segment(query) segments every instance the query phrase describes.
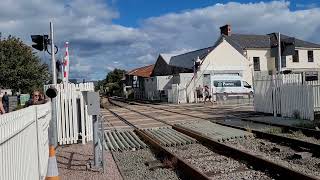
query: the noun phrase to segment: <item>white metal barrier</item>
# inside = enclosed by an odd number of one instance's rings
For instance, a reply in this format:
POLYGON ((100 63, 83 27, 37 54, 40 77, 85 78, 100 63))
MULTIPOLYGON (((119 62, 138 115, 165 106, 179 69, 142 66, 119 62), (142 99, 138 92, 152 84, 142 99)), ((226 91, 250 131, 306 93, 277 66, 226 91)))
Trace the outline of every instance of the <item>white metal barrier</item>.
POLYGON ((275 115, 280 115, 286 117, 293 117, 297 116, 300 118, 305 119, 314 120, 314 112, 316 108, 317 99, 319 99, 319 89, 316 89, 316 87, 302 82, 301 74, 290 74, 288 75, 281 75, 265 76, 255 77, 254 84, 254 105, 255 111, 259 112, 272 113, 275 115))
POLYGON ((314 107, 315 111, 320 111, 320 80, 316 81, 309 81, 305 84, 307 84, 312 87, 313 91, 314 101, 314 107))
MULTIPOLYGON (((57 112, 56 111, 57 119, 57 131, 58 141, 60 145, 77 143, 79 134, 82 136, 82 143, 92 140, 93 136, 92 131, 92 116, 89 116, 87 112, 87 106, 85 103, 84 97, 82 92, 87 91, 94 91, 94 84, 90 82, 86 83, 75 84, 69 83, 59 84, 56 86, 58 93, 56 98, 56 102, 57 112)), ((46 85, 45 89, 48 87, 46 85)))
POLYGON ((1 164, 0 169, 0 179, 7 180, 34 179, 44 179, 47 171, 49 153, 48 140, 48 128, 51 117, 51 103, 49 102, 42 105, 36 105, 20 110, 6 114, 0 116, 0 160, 1 164))

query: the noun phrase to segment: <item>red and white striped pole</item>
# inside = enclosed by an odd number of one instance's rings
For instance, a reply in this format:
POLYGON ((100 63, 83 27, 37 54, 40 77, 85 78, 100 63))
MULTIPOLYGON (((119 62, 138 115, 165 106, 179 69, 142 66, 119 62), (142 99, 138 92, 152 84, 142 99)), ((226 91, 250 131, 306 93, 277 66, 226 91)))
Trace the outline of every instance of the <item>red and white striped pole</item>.
POLYGON ((69 81, 69 63, 70 65, 69 59, 68 44, 70 43, 66 42, 65 45, 65 50, 66 48, 64 59, 63 68, 64 66, 63 70, 64 68, 63 77, 63 82, 68 83, 69 81))

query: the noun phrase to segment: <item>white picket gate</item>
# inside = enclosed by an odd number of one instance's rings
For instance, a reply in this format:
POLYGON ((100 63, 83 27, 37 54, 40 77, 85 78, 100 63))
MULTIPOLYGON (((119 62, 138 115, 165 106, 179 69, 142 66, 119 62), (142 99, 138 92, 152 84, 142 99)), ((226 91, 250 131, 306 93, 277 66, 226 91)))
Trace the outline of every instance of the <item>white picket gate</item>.
POLYGON ((284 117, 293 117, 298 116, 303 119, 314 120, 314 112, 316 109, 317 104, 314 101, 318 102, 319 96, 319 90, 317 87, 302 82, 302 78, 300 74, 290 74, 286 75, 282 75, 262 76, 255 77, 254 84, 254 107, 257 112, 271 113, 275 115, 280 115, 284 117))
POLYGON ((34 179, 44 179, 46 175, 49 155, 48 134, 48 129, 51 118, 51 103, 49 102, 42 105, 36 105, 6 114, 0 116, 0 160, 1 164, 0 169, 0 179, 7 180, 34 179))
MULTIPOLYGON (((57 83, 56 88, 58 92, 56 99, 56 103, 57 111, 56 113, 57 117, 57 129, 58 141, 60 145, 77 143, 79 135, 81 135, 83 144, 88 141, 91 141, 93 137, 92 130, 92 116, 89 116, 87 112, 87 106, 84 99, 83 92, 86 91, 94 91, 94 87, 93 83, 82 83, 78 84, 68 83, 58 84, 57 83)), ((49 87, 50 86, 46 86, 45 89, 49 87)))

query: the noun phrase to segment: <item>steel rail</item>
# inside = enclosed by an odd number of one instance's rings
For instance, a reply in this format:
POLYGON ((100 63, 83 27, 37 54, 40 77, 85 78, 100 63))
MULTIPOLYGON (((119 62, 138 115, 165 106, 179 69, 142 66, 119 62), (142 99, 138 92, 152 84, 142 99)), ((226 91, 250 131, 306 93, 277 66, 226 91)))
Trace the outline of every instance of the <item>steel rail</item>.
POLYGON ((298 146, 301 147, 307 148, 308 149, 313 153, 317 155, 320 155, 320 144, 317 144, 300 140, 279 135, 269 133, 257 130, 253 130, 253 129, 248 130, 247 128, 239 126, 226 124, 221 122, 214 122, 217 124, 225 126, 242 130, 247 131, 248 131, 255 134, 258 138, 270 140, 270 141, 278 143, 283 143, 288 145, 289 146, 294 148, 298 146))

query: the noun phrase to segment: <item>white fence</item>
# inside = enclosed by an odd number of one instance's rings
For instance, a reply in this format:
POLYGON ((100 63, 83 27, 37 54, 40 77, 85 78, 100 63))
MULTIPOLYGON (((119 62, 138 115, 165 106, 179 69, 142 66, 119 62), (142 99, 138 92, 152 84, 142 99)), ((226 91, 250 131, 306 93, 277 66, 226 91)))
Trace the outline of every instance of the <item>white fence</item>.
POLYGON ((78 84, 66 83, 64 84, 59 84, 56 86, 58 93, 56 98, 57 116, 57 127, 58 141, 60 145, 77 143, 80 134, 82 138, 82 144, 93 139, 92 128, 92 116, 89 116, 87 112, 87 106, 85 103, 83 92, 86 91, 94 91, 94 83, 82 83, 78 84))
POLYGON ((186 88, 181 87, 179 84, 172 84, 172 88, 167 90, 168 92, 168 102, 171 103, 179 104, 180 103, 185 103, 187 102, 186 97, 186 88))
POLYGON ((49 102, 42 105, 36 105, 20 110, 6 114, 0 116, 0 160, 1 164, 0 169, 0 179, 6 180, 35 179, 44 179, 47 171, 48 158, 49 154, 48 139, 48 132, 49 122, 51 118, 51 103, 49 102))
POLYGON ((283 75, 263 76, 255 77, 254 84, 254 103, 255 111, 269 113, 276 115, 280 115, 284 117, 299 117, 305 119, 314 120, 314 111, 316 111, 317 104, 319 101, 319 88, 313 85, 308 84, 302 82, 301 75, 297 74, 291 74, 287 75, 283 75))
POLYGON ((314 109, 316 111, 320 111, 320 80, 318 81, 309 81, 305 84, 309 84, 307 85, 312 86, 313 91, 314 109))

